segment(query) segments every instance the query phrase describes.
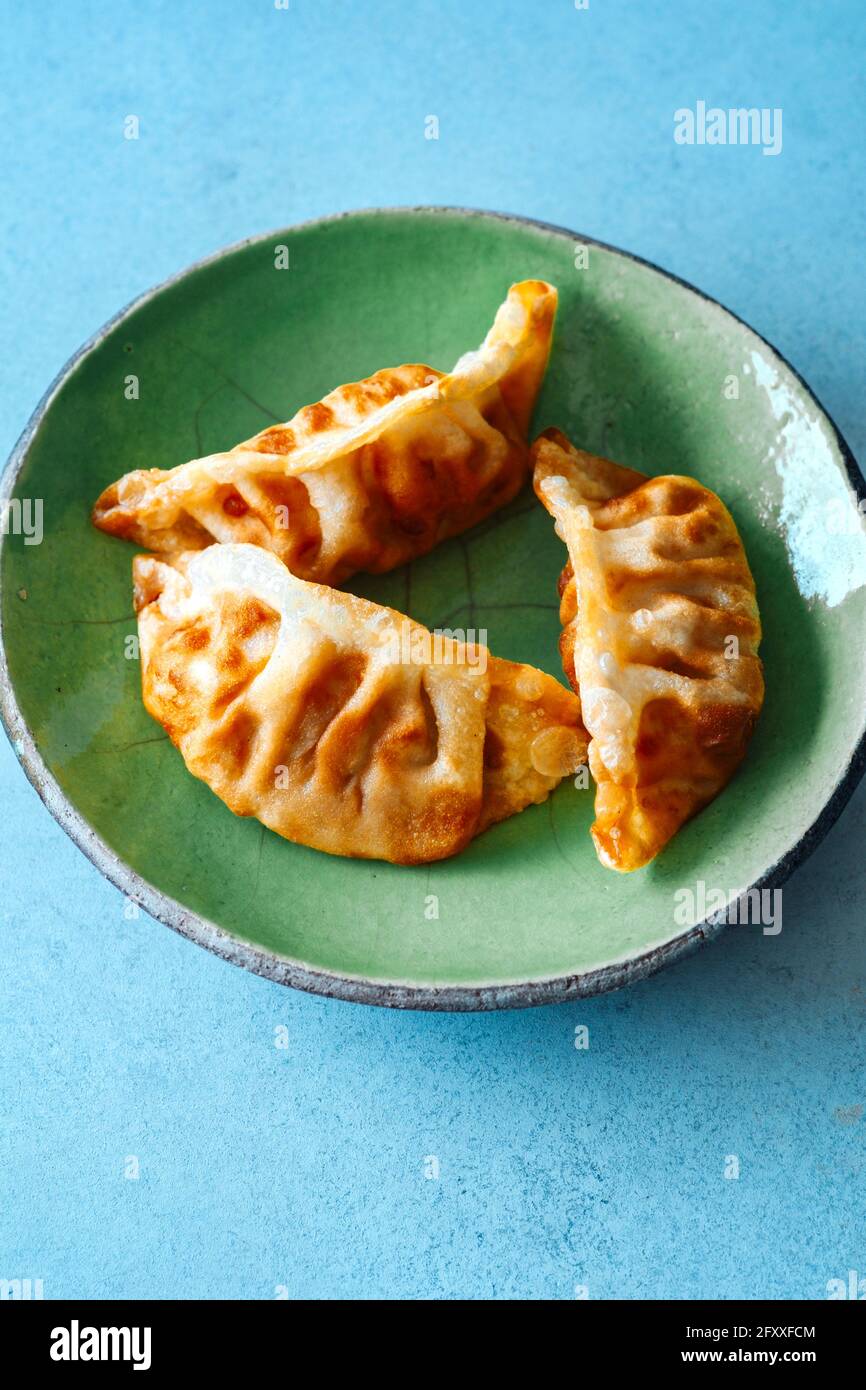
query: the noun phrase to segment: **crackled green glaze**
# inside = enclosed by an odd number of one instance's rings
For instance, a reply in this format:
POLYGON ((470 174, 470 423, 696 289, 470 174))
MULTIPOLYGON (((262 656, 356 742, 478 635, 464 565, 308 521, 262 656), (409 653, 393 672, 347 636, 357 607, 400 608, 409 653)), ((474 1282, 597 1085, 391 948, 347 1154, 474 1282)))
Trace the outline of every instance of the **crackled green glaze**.
MULTIPOLYGON (((640 262, 591 244, 586 268, 578 268, 571 235, 517 221, 456 212, 404 211, 360 214, 273 234, 198 267, 138 305, 80 360, 49 405, 29 447, 14 493, 44 500, 44 544, 31 546, 10 535, 2 547, 3 629, 12 688, 38 752, 70 803, 120 859, 162 893, 251 946, 337 975, 437 986, 539 981, 637 957, 683 933, 674 918, 674 892, 699 880, 733 892, 761 878, 803 839, 847 769, 864 727, 864 538, 858 527, 820 543, 828 501, 853 497, 834 433, 807 390, 762 341, 719 307, 640 262), (645 471, 691 473, 719 493, 736 516, 755 575, 765 630, 766 704, 747 764, 731 785, 648 869, 624 878, 599 867, 588 836, 593 797, 565 782, 551 800, 485 833, 456 859, 419 869, 337 859, 286 843, 253 821, 239 820, 194 778, 140 703, 138 662, 124 655, 133 624, 130 588, 131 546, 93 530, 88 509, 105 484, 132 468, 170 466, 231 445, 345 382, 390 364, 421 360, 443 369, 481 340, 510 283, 529 276, 550 279, 561 291, 555 344, 535 426, 560 425, 578 444, 645 471), (274 268, 278 244, 289 246, 290 270, 274 268), (139 400, 124 398, 129 373, 139 380, 139 400)), ((486 627, 493 652, 535 664, 559 676, 556 580, 565 555, 548 517, 527 490, 500 515, 403 570, 348 586, 431 625, 486 627)))

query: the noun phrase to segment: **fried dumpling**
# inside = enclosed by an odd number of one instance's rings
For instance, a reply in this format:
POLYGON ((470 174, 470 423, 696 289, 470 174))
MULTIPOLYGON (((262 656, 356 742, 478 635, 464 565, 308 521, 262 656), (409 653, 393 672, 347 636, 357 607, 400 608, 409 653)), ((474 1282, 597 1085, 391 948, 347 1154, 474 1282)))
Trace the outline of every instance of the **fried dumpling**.
POLYGON ((590 735, 589 764, 597 785, 593 838, 601 864, 624 872, 648 864, 685 821, 718 795, 741 761, 763 701, 764 685, 758 650, 761 633, 754 583, 735 523, 718 497, 692 478, 676 476, 651 478, 575 449, 559 431, 548 430, 533 444, 534 486, 567 547, 570 560, 560 580, 563 665, 569 681, 580 694, 584 723, 590 735))
POLYGON ((290 840, 335 854, 412 864, 444 858, 457 852, 487 826, 547 797, 562 777, 586 762, 586 738, 577 697, 553 678, 531 667, 493 657, 482 646, 468 646, 367 600, 298 579, 272 554, 251 545, 216 546, 169 560, 138 555, 133 566, 145 707, 166 729, 193 774, 201 778, 237 815, 252 816, 290 840))
POLYGON ((468 529, 510 500, 529 476, 528 426, 549 354, 557 296, 554 287, 538 280, 513 285, 480 349, 464 355, 449 375, 420 364, 381 370, 362 382, 341 386, 285 424, 272 426, 230 451, 205 457, 168 470, 136 470, 106 489, 96 503, 92 520, 103 530, 168 554, 204 548, 214 541, 253 543, 275 552, 296 575, 319 583, 339 584, 356 571, 384 572, 430 550, 440 541, 468 529))

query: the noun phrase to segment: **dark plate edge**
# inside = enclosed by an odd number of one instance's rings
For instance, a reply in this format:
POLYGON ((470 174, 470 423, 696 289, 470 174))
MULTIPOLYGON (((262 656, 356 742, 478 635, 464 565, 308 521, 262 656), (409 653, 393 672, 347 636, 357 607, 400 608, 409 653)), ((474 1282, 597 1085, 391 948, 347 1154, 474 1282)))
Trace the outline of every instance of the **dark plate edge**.
MULTIPOLYGON (((269 980, 326 997, 386 1007, 432 1011, 486 1011, 565 1002, 614 990, 648 977, 719 935, 725 924, 706 921, 632 959, 573 975, 532 982, 477 986, 418 986, 364 980, 308 968, 285 957, 250 946, 156 889, 119 858, 74 808, 46 766, 19 709, 9 676, 0 604, 0 718, 28 779, 53 817, 104 877, 156 919, 222 958, 269 980)), ((362 215, 412 212, 489 218, 544 230, 615 254, 645 266, 720 309, 753 334, 788 369, 828 421, 857 500, 866 501, 866 482, 847 442, 806 381, 777 348, 731 310, 684 279, 645 258, 555 224, 517 215, 472 208, 433 205, 349 210, 245 238, 199 260, 133 299, 89 338, 65 363, 36 407, 7 461, 0 483, 0 503, 12 493, 32 441, 51 402, 79 364, 119 324, 150 299, 188 275, 241 249, 286 233, 362 215)), ((750 888, 777 889, 815 849, 841 814, 866 769, 866 728, 844 772, 818 816, 796 844, 750 888)), ((7 538, 0 533, 0 549, 7 538)))

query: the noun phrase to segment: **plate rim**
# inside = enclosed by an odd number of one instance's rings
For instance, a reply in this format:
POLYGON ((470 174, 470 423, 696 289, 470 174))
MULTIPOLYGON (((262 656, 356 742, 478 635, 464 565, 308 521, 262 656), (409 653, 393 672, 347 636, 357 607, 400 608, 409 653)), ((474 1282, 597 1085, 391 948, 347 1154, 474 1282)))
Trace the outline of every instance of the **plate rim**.
MULTIPOLYGON (((514 983, 424 985, 375 979, 319 969, 245 941, 161 891, 129 866, 99 835, 63 791, 45 763, 20 710, 9 673, 0 604, 0 719, 26 776, 51 815, 102 876, 155 919, 221 958, 274 982, 328 998, 387 1007, 432 1011, 469 1012, 531 1007, 606 993, 652 975, 718 936, 728 923, 705 920, 663 943, 611 963, 576 973, 514 983)), ((9 498, 29 454, 30 447, 54 399, 84 359, 97 349, 112 331, 146 303, 186 277, 248 247, 286 234, 361 216, 429 214, 502 221, 549 232, 586 246, 596 247, 646 267, 717 308, 754 335, 793 376, 828 423, 854 493, 860 502, 866 501, 866 480, 844 436, 809 384, 778 348, 732 310, 688 281, 645 257, 557 224, 512 213, 453 205, 401 205, 352 209, 287 225, 240 239, 192 263, 132 299, 100 327, 65 362, 37 404, 9 456, 0 479, 0 504, 9 498)), ((866 726, 844 771, 814 820, 794 845, 748 888, 777 889, 811 855, 839 817, 866 770, 866 726)), ((7 538, 0 527, 0 554, 7 538)))

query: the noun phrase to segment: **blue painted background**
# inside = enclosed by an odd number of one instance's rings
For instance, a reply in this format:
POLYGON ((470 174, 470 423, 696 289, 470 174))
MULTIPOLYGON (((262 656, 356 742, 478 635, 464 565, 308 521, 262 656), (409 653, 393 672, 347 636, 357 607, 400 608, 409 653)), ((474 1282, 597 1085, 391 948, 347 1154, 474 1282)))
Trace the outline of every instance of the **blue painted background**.
MULTIPOLYGON (((784 932, 776 940, 738 929, 684 964, 630 991, 572 1006, 486 1017, 401 1015, 302 997, 225 965, 146 918, 125 922, 121 901, 45 813, 2 740, 1 923, 0 1277, 43 1278, 46 1297, 272 1297, 280 1284, 293 1297, 569 1298, 584 1284, 592 1297, 825 1296, 827 1279, 866 1269, 864 793, 785 890, 784 932), (740 1180, 723 1179, 725 1155, 740 1156, 740 1180), (589 1025, 590 1050, 574 1049, 575 1025, 589 1025), (425 1178, 425 1156, 438 1156, 439 1181, 425 1178), (140 1162, 138 1181, 123 1177, 127 1155, 140 1162)), ((103 1, 5 7, 0 70, 2 321, 0 447, 9 450, 46 384, 79 343, 132 296, 193 260, 245 235, 351 206, 445 202, 509 210, 564 224, 656 260, 719 298, 771 339, 807 377, 861 458, 866 455, 863 383, 866 308, 862 54, 866 11, 860 0, 789 3, 595 0, 582 12, 569 0, 293 0, 287 13, 265 0, 103 1), (696 103, 783 108, 783 153, 771 159, 754 148, 683 148, 673 143, 673 110, 696 103), (124 116, 140 116, 140 140, 122 139, 124 116), (428 114, 440 119, 439 141, 422 136, 428 114)))

